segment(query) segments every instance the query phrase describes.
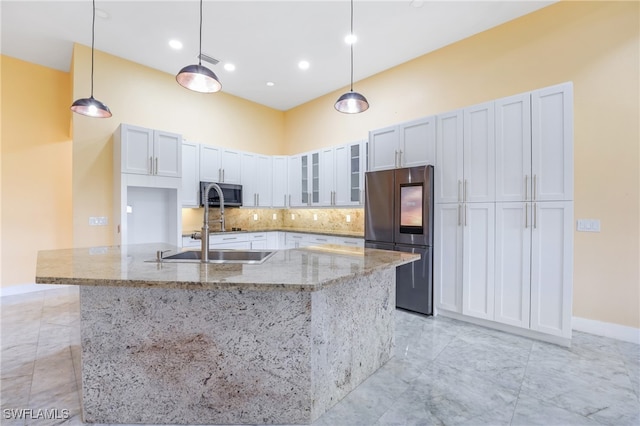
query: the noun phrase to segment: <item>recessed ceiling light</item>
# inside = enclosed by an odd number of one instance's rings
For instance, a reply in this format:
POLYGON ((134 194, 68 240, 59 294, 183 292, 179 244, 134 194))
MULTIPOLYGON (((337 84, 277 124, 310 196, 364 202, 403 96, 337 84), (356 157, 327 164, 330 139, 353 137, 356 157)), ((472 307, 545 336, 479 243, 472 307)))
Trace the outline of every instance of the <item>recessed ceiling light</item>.
POLYGON ((183 45, 179 40, 178 40, 173 39, 169 41, 169 46, 174 49, 177 50, 178 50, 182 49, 183 45))
POLYGON ((354 44, 357 40, 357 36, 354 34, 350 34, 344 37, 346 38, 344 39, 347 44, 354 44))
POLYGON ((275 83, 271 81, 267 81, 269 82, 266 82, 266 85, 270 87, 276 86, 275 85, 275 83))
POLYGON ((298 67, 302 70, 306 70, 310 67, 310 63, 308 61, 304 60, 298 63, 298 67))
POLYGON ((421 8, 423 6, 424 2, 425 1, 419 0, 412 0, 410 4, 411 4, 412 7, 417 8, 421 8))
POLYGON ((229 63, 225 63, 224 65, 224 69, 227 71, 234 71, 236 68, 234 64, 229 63))

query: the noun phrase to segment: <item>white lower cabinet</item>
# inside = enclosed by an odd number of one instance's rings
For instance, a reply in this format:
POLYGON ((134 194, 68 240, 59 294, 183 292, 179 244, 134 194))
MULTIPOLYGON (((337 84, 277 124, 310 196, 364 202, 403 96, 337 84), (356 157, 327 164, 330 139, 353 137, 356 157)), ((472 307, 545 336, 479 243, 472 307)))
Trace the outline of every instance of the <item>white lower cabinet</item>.
POLYGON ((459 313, 462 311, 462 278, 463 234, 461 212, 462 204, 436 204, 434 214, 434 282, 435 304, 438 309, 459 313))
POLYGON ((493 319, 494 311, 494 267, 495 203, 467 203, 462 205, 461 220, 463 231, 463 254, 462 258, 463 270, 462 274, 463 286, 463 314, 484 319, 493 319))
POLYGON ((250 244, 250 249, 255 250, 268 249, 267 233, 250 233, 248 236, 250 244))
POLYGON ((571 201, 519 202, 436 204, 434 218, 434 286, 436 307, 442 314, 448 312, 536 332, 536 336, 549 335, 568 340, 571 336, 573 242, 572 238, 573 206, 571 201))

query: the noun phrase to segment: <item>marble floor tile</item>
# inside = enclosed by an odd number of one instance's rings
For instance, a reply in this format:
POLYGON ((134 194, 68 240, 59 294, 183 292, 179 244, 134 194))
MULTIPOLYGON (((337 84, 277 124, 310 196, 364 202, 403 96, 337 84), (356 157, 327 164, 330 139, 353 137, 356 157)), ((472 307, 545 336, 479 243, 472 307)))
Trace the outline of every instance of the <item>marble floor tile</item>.
MULTIPOLYGON (((565 348, 442 317, 426 317, 397 310, 396 315, 396 331, 394 357, 341 401, 313 423, 320 426, 395 425, 603 425, 620 426, 640 424, 640 346, 575 331, 571 348, 565 348)), ((82 425, 80 398, 80 366, 79 301, 77 287, 64 288, 0 298, 1 334, 1 409, 66 409, 70 412, 66 419, 1 419, 1 425, 32 426, 82 425)))

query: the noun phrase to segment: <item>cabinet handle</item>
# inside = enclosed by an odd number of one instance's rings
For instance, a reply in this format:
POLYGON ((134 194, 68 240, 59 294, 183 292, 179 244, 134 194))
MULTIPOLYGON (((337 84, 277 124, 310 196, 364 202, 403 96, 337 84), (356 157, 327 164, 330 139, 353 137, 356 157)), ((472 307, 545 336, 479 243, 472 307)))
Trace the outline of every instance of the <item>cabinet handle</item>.
POLYGON ((528 175, 525 175, 525 201, 528 201, 528 175))
POLYGON ((396 149, 394 152, 394 167, 398 168, 398 152, 396 149))
POLYGON ((457 209, 458 222, 458 226, 460 226, 462 225, 461 220, 461 206, 459 203, 457 209))
POLYGON ((261 205, 260 204, 259 197, 259 192, 257 195, 257 206, 261 205))
POLYGON ((537 203, 534 203, 533 206, 533 228, 536 229, 537 227, 537 203))
POLYGON ((284 205, 286 206, 290 206, 291 204, 291 194, 289 194, 289 201, 287 205, 287 196, 285 195, 284 205))
POLYGON ((222 169, 222 182, 225 182, 225 169, 222 169))
POLYGON ((525 229, 528 229, 528 212, 529 210, 528 205, 529 204, 525 203, 525 229))
POLYGON ((158 157, 155 157, 155 170, 154 174, 157 175, 158 173, 158 157))
POLYGON ((403 151, 401 150, 399 150, 399 167, 402 167, 402 157, 403 151))
POLYGON ((459 202, 462 201, 461 196, 462 190, 461 192, 462 186, 462 181, 460 180, 458 180, 458 187, 457 198, 459 202))
POLYGON ((219 172, 218 182, 222 182, 222 172, 221 170, 223 169, 219 168, 218 172, 219 172))
POLYGON ((466 228, 467 224, 467 213, 468 207, 465 203, 464 210, 464 225, 466 228))
POLYGON ((150 157, 149 170, 149 174, 153 175, 154 174, 153 169, 153 157, 150 157))
POLYGON ((223 238, 223 240, 235 240, 238 238, 236 237, 225 237, 227 238, 223 238))
POLYGON ((467 179, 464 180, 463 191, 463 201, 466 202, 467 200, 467 179))

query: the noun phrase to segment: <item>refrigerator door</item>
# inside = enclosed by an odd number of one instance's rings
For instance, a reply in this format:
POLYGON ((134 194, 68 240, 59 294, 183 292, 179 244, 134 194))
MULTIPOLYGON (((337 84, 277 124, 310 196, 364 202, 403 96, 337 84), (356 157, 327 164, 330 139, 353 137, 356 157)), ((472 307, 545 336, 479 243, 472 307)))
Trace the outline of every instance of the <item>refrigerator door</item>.
POLYGON ((365 241, 371 241, 386 242, 393 243, 394 227, 394 170, 384 170, 386 171, 366 172, 365 177, 365 241))
POLYGON ((431 246, 433 235, 433 165, 414 167, 395 170, 395 199, 394 218, 396 222, 394 226, 394 243, 401 244, 431 246))
POLYGON ((417 246, 395 245, 395 251, 414 253, 421 255, 421 259, 415 262, 397 267, 396 272, 396 307, 427 315, 433 315, 432 266, 432 247, 426 246, 417 246))

